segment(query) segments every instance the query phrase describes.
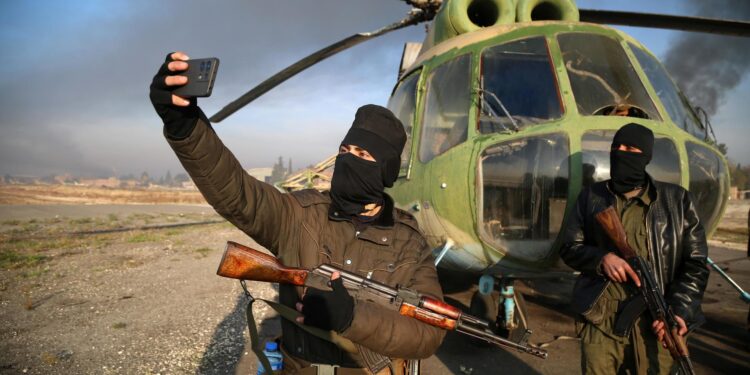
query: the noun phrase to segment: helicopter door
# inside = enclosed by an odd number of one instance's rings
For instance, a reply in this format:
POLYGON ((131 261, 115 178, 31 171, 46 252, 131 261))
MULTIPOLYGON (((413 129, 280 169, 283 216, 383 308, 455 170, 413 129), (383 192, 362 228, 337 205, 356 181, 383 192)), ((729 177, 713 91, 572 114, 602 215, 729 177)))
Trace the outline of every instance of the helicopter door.
POLYGON ((408 180, 410 177, 412 142, 412 136, 414 117, 416 110, 416 102, 418 82, 420 75, 420 70, 412 73, 401 81, 395 89, 388 103, 388 107, 402 123, 407 136, 406 142, 401 157, 401 165, 399 174, 399 178, 405 177, 408 180))
POLYGON ((448 230, 454 237, 456 231, 450 230, 451 223, 447 221, 447 217, 459 217, 466 214, 468 194, 468 177, 471 152, 466 142, 468 134, 469 112, 471 104, 471 54, 464 54, 444 63, 431 71, 425 82, 424 108, 418 146, 418 155, 419 163, 424 169, 423 198, 425 209, 425 231, 438 235, 442 233, 444 238, 440 238, 440 242, 445 242, 448 230))

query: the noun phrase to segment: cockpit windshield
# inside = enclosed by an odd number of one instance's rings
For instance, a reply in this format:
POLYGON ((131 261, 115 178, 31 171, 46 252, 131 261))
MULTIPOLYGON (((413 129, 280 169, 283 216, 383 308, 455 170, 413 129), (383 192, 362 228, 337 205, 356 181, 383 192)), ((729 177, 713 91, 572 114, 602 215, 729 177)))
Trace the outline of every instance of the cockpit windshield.
POLYGON ((618 41, 609 37, 602 35, 583 33, 564 33, 557 36, 564 62, 576 101, 578 110, 583 115, 600 115, 604 116, 613 115, 661 120, 659 115, 645 88, 637 75, 624 50, 618 41))
POLYGON ((561 117, 563 111, 554 73, 551 63, 546 41, 544 37, 534 37, 491 47, 482 52, 482 85, 479 133, 514 132, 525 125, 544 122, 561 117))

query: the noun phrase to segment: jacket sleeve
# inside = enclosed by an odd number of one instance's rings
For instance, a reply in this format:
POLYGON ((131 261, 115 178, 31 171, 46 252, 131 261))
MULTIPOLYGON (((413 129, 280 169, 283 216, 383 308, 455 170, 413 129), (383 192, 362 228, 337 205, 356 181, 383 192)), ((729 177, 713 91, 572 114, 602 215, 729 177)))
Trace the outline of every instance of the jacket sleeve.
POLYGON ((585 231, 585 225, 593 225, 593 223, 586 223, 586 203, 588 200, 589 189, 584 189, 580 193, 573 210, 570 214, 563 233, 563 241, 560 251, 560 256, 565 263, 572 268, 578 271, 594 275, 601 275, 600 267, 602 259, 608 252, 596 246, 586 244, 585 231))
POLYGON ((665 297, 675 314, 682 317, 689 326, 697 323, 701 306, 703 294, 707 285, 709 273, 706 260, 708 251, 705 232, 692 202, 687 191, 683 191, 682 204, 683 209, 682 238, 681 253, 676 256, 682 261, 677 265, 675 276, 670 285, 665 297))
POLYGON ((220 140, 205 118, 198 120, 194 129, 186 138, 174 139, 165 134, 170 145, 195 184, 209 204, 223 217, 250 236, 261 245, 278 255, 279 240, 291 226, 283 222, 290 219, 295 212, 288 198, 272 186, 261 182, 247 174, 235 157, 220 140))
MULTIPOLYGON (((418 359, 423 359, 433 355, 443 341, 446 331, 405 316, 400 315, 398 311, 368 300, 357 299, 355 304, 353 320, 351 326, 342 333, 343 336, 374 351, 393 358, 418 359)), ((423 294, 442 300, 443 296, 434 264, 434 260, 426 244, 422 252, 423 256, 409 287, 423 294)))

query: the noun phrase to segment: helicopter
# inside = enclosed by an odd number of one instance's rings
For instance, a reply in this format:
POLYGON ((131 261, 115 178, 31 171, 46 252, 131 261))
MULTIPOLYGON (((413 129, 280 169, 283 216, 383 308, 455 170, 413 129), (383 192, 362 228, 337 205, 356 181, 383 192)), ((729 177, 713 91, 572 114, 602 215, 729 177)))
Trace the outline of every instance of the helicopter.
MULTIPOLYGON (((633 37, 601 23, 667 28, 743 36, 750 36, 750 23, 692 17, 578 9, 573 0, 402 0, 413 7, 404 19, 372 32, 355 34, 313 53, 262 82, 209 118, 214 123, 222 120, 301 71, 337 53, 371 39, 408 26, 430 21, 424 42, 405 44, 395 86, 387 105, 402 122, 408 136, 398 180, 387 191, 398 207, 414 215, 434 252, 437 267, 476 277, 478 289, 468 306, 472 313, 496 322, 498 331, 509 336, 524 333, 529 326, 523 296, 514 286, 518 279, 539 287, 545 283, 559 287, 551 294, 571 288, 575 273, 560 261, 558 235, 582 187, 609 178, 609 148, 616 129, 632 121, 650 128, 655 134, 654 156, 646 171, 657 180, 678 184, 690 190, 709 237, 715 231, 729 196, 728 162, 718 148, 707 115, 695 110, 655 56, 633 37)), ((313 167, 296 174, 276 186, 285 191, 307 188, 328 189, 335 155, 313 167)))

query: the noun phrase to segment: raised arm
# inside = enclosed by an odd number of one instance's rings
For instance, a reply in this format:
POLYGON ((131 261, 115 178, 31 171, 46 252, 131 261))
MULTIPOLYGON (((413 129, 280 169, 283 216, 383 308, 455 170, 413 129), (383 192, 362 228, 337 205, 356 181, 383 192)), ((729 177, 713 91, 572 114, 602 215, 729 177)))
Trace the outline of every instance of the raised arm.
POLYGON ((184 53, 176 52, 169 55, 152 82, 150 96, 155 109, 164 122, 164 132, 167 140, 187 172, 210 205, 222 216, 274 253, 278 253, 279 241, 291 227, 288 222, 294 218, 294 210, 291 205, 290 198, 284 195, 273 187, 257 180, 246 173, 238 161, 217 136, 206 117, 197 105, 196 98, 183 98, 172 94, 172 90, 187 83, 187 78, 178 74, 186 70, 188 57, 184 53))

